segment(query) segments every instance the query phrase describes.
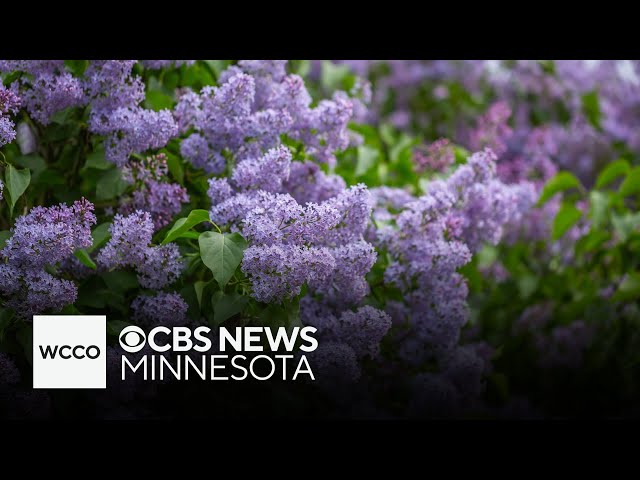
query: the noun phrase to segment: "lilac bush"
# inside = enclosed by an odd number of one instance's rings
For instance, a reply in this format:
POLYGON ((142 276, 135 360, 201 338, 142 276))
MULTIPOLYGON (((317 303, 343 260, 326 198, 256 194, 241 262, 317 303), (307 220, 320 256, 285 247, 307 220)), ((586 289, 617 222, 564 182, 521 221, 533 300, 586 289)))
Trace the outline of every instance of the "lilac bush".
MULTIPOLYGON (((0 60, 0 390, 0 406, 24 404, 23 413, 49 412, 49 397, 25 394, 33 314, 107 314, 108 381, 119 386, 109 393, 80 396, 79 405, 94 400, 109 418, 127 418, 129 406, 139 416, 171 415, 166 405, 183 405, 190 414, 240 409, 243 399, 196 388, 188 394, 169 382, 153 385, 118 380, 118 333, 126 326, 210 326, 216 339, 218 326, 316 327, 319 348, 307 355, 317 378, 300 388, 286 385, 277 400, 305 397, 292 411, 307 412, 320 405, 332 416, 363 412, 380 417, 514 415, 521 411, 563 415, 576 409, 593 394, 619 383, 605 411, 611 412, 619 399, 629 410, 640 391, 626 367, 637 364, 638 286, 638 172, 640 79, 637 61, 342 60, 334 61, 238 60, 0 60)), ((65 411, 64 396, 51 395, 55 412, 65 411)))

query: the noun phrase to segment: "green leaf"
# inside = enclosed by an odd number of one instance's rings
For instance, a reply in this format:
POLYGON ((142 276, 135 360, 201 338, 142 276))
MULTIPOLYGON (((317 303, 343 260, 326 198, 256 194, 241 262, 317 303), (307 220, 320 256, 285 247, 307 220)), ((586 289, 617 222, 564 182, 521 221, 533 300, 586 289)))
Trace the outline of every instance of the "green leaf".
POLYGON ((165 109, 172 109, 174 102, 172 97, 163 92, 156 90, 148 90, 146 93, 146 105, 153 110, 158 111, 165 109))
POLYGON ((640 166, 635 166, 637 167, 632 168, 620 186, 619 191, 620 195, 626 196, 634 194, 640 192, 640 166))
POLYGON ((569 203, 564 203, 561 207, 554 220, 552 228, 552 238, 556 240, 563 236, 569 228, 570 228, 582 217, 582 212, 573 205, 569 203))
POLYGON ((192 210, 186 218, 181 218, 176 221, 165 237, 161 244, 163 245, 176 239, 186 232, 202 222, 210 222, 209 211, 202 209, 195 209, 197 210, 192 210))
POLYGON ((640 272, 629 272, 624 278, 618 287, 617 291, 613 294, 612 300, 617 301, 626 301, 635 299, 640 297, 640 272))
POLYGON ((628 213, 624 215, 611 214, 611 220, 615 230, 620 237, 621 241, 625 242, 629 237, 640 225, 640 212, 635 214, 628 213))
POLYGON ((538 202, 539 205, 543 205, 557 193, 573 188, 580 188, 582 183, 572 174, 568 172, 560 172, 545 184, 538 202))
POLYGON ((4 231, 0 231, 0 249, 3 248, 6 241, 8 239, 12 236, 12 232, 8 230, 2 230, 4 231))
POLYGON ((128 185, 122 178, 121 174, 121 170, 117 168, 114 168, 107 171, 100 179, 97 183, 96 190, 96 197, 98 201, 113 199, 124 193, 128 185))
POLYGON ((92 232, 93 242, 92 246, 87 249, 88 252, 91 252, 100 247, 107 242, 111 235, 109 230, 112 222, 106 222, 97 226, 92 232))
POLYGON ((182 185, 184 181, 184 172, 180 158, 178 156, 171 154, 167 154, 167 164, 169 171, 175 180, 182 185))
POLYGON ((188 231, 183 233, 177 238, 185 238, 197 240, 199 238, 200 232, 192 231, 188 231))
POLYGON ((88 60, 64 60, 65 67, 75 76, 81 76, 85 71, 89 64, 88 60))
POLYGON ((113 271, 102 274, 102 278, 109 289, 118 292, 122 292, 138 288, 139 285, 136 274, 132 272, 124 271, 113 271))
POLYGON ((376 162, 379 156, 379 151, 373 148, 369 147, 365 145, 358 146, 357 155, 357 163, 355 173, 356 176, 360 176, 366 173, 376 162))
POLYGON ((590 213, 589 215, 592 221, 593 228, 598 229, 606 223, 609 204, 609 196, 603 192, 593 191, 590 194, 590 213))
POLYGON ((351 73, 350 68, 346 65, 339 65, 327 60, 323 60, 321 68, 321 84, 324 89, 328 91, 331 91, 344 88, 342 87, 346 79, 351 73))
POLYGON ((9 194, 7 196, 7 200, 9 204, 11 215, 17 201, 25 192, 31 180, 31 174, 29 168, 21 169, 17 169, 11 165, 7 165, 5 172, 5 188, 9 194))
POLYGON ((45 160, 40 156, 36 154, 28 154, 30 155, 19 156, 15 158, 14 163, 19 166, 25 168, 29 168, 35 175, 45 170, 47 167, 45 160))
POLYGON ((241 295, 235 292, 230 294, 222 294, 222 292, 217 292, 212 298, 212 304, 214 311, 214 315, 213 320, 215 325, 219 325, 236 314, 240 313, 249 301, 249 297, 241 295))
POLYGON ((114 164, 106 160, 105 153, 103 149, 98 149, 87 156, 83 169, 87 169, 106 170, 113 168, 114 164))
POLYGON ((525 299, 530 297, 536 290, 538 286, 540 280, 538 276, 527 273, 521 273, 517 278, 517 283, 520 294, 525 299))
POLYGON ((94 270, 96 270, 97 267, 95 263, 91 258, 87 250, 83 249, 79 249, 74 252, 74 256, 84 265, 94 270))
POLYGON ((593 91, 587 93, 582 96, 582 104, 585 115, 592 125, 598 129, 600 128, 601 112, 599 102, 598 93, 597 91, 593 91))
POLYGON ((599 189, 611 183, 616 179, 621 176, 625 175, 630 171, 630 167, 629 162, 625 159, 619 159, 607 165, 601 172, 598 176, 595 187, 599 189))
POLYGON ((194 290, 195 290, 198 303, 198 305, 201 309, 202 305, 202 299, 204 288, 211 282, 200 281, 196 281, 194 284, 194 290))
POLYGON ((215 232, 204 232, 199 237, 200 255, 204 264, 213 272, 213 276, 220 286, 222 290, 233 275, 243 258, 243 253, 247 246, 246 240, 238 233, 227 233, 223 234, 215 232))
POLYGON ((119 320, 107 321, 107 332, 114 336, 119 336, 121 331, 128 326, 132 325, 132 323, 127 322, 119 320))

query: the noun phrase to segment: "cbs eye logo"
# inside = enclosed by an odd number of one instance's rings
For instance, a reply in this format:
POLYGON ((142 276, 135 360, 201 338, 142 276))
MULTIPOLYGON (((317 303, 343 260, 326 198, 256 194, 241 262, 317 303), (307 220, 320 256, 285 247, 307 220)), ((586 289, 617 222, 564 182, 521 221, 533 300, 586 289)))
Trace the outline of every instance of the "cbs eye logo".
POLYGON ((127 326, 120 332, 119 339, 120 345, 125 352, 130 353, 136 353, 144 348, 146 341, 146 336, 144 332, 140 327, 134 326, 127 326))

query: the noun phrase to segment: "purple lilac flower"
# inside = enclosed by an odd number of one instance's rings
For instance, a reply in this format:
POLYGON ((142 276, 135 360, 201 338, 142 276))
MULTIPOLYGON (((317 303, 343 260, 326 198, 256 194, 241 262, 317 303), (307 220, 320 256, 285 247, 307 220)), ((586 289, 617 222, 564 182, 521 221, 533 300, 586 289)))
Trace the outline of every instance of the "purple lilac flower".
POLYGON ((161 246, 150 246, 154 229, 150 214, 142 211, 137 211, 127 216, 116 214, 110 229, 111 237, 107 244, 102 248, 97 258, 98 264, 105 268, 110 269, 129 267, 135 268, 138 274, 138 280, 144 288, 160 289, 174 282, 179 276, 184 268, 177 245, 171 243, 161 246))
POLYGON ((183 65, 189 66, 194 64, 196 60, 142 60, 141 62, 145 68, 156 70, 171 67, 178 68, 183 65))
POLYGON ((131 75, 135 60, 95 60, 90 62, 83 76, 83 86, 86 96, 92 107, 92 116, 106 114, 120 108, 137 105, 143 101, 145 97, 144 84, 140 78, 131 75))
POLYGON ((77 287, 73 282, 57 278, 43 270, 46 266, 65 261, 79 248, 92 246, 91 227, 96 221, 91 203, 83 199, 68 207, 63 204, 51 207, 35 207, 28 214, 17 219, 11 231, 12 235, 6 242, 0 253, 5 262, 0 266, 0 294, 6 298, 5 305, 15 310, 17 314, 24 318, 49 310, 59 310, 66 305, 74 302, 77 296, 77 287))
POLYGON ((481 150, 487 147, 491 148, 499 158, 507 149, 507 142, 512 133, 512 129, 508 125, 508 120, 511 115, 511 110, 506 102, 501 101, 493 104, 484 115, 480 117, 477 127, 470 132, 469 144, 473 150, 481 150))
POLYGON ((84 199, 75 202, 71 208, 63 204, 51 207, 34 207, 28 214, 17 219, 12 230, 12 236, 8 239, 4 248, 0 251, 0 255, 6 259, 12 266, 38 269, 58 262, 73 254, 76 249, 92 246, 91 227, 96 221, 93 204, 84 199))
POLYGON ((455 162, 455 155, 448 139, 440 139, 424 148, 419 148, 415 150, 412 158, 416 171, 421 172, 427 170, 442 172, 455 162))
POLYGON ((233 196, 233 191, 231 187, 226 178, 213 178, 208 180, 209 187, 207 192, 213 207, 223 202, 233 196))
POLYGON ((20 88, 20 95, 23 103, 32 118, 44 125, 49 124, 51 118, 54 114, 67 108, 81 106, 85 98, 80 81, 67 72, 58 73, 42 73, 38 75, 31 81, 20 79, 16 84, 22 86, 27 84, 28 88, 20 88))
POLYGON ((405 331, 396 335, 402 358, 412 364, 419 363, 424 358, 445 356, 458 342, 461 327, 466 323, 468 313, 466 304, 467 288, 465 280, 455 271, 471 260, 471 254, 485 242, 495 242, 501 237, 503 224, 517 216, 521 209, 529 208, 530 203, 518 204, 514 199, 513 187, 504 185, 495 178, 495 156, 489 151, 474 154, 445 181, 438 180, 428 183, 425 195, 407 204, 395 219, 396 229, 390 227, 381 231, 377 240, 390 254, 391 262, 385 273, 385 281, 403 290, 405 310, 394 307, 395 322, 409 324, 405 331))
POLYGON ((297 200, 300 204, 304 204, 308 202, 320 203, 336 196, 346 189, 346 184, 343 178, 338 175, 324 173, 316 163, 308 161, 304 162, 292 162, 290 166, 290 172, 289 177, 283 184, 283 190, 288 193, 297 200))
POLYGON ((369 356, 375 359, 379 354, 379 343, 391 327, 391 318, 384 312, 369 306, 364 306, 355 311, 346 310, 338 317, 328 314, 317 317, 310 323, 317 327, 322 339, 321 343, 330 342, 344 342, 352 349, 357 357, 369 356))
POLYGON ((106 136, 105 143, 106 158, 120 166, 126 163, 130 155, 144 152, 150 149, 156 149, 164 147, 170 139, 177 135, 177 127, 170 112, 166 110, 156 111, 135 107, 122 107, 110 112, 99 112, 91 116, 90 127, 92 132, 106 136))
POLYGON ((224 156, 212 149, 205 137, 198 133, 194 133, 182 141, 180 148, 181 155, 192 163, 194 167, 204 169, 205 172, 211 174, 218 174, 224 171, 226 164, 224 156))
POLYGON ((262 302, 273 302, 299 295, 303 284, 309 282, 313 279, 321 279, 329 276, 335 267, 335 261, 328 249, 321 247, 308 247, 284 244, 266 245, 251 246, 245 250, 241 269, 251 279, 253 286, 253 297, 262 302))
POLYGON ((15 125, 7 116, 11 114, 16 114, 21 104, 21 100, 13 91, 6 88, 0 84, 0 147, 11 142, 16 138, 15 125))
POLYGON ((199 166, 204 166, 221 156, 224 151, 229 152, 239 160, 259 158, 264 151, 277 146, 283 133, 303 143, 307 152, 318 162, 335 163, 334 151, 345 150, 350 140, 347 125, 353 114, 353 102, 343 93, 337 92, 331 100, 322 100, 315 109, 310 107, 311 99, 300 76, 286 74, 286 61, 240 61, 237 66, 230 67, 222 73, 219 80, 220 86, 203 88, 199 95, 187 91, 181 95, 175 110, 175 115, 182 132, 192 127, 196 131, 185 140, 188 144, 181 150, 184 156, 199 166))
POLYGON ((322 295, 324 301, 336 307, 347 308, 352 305, 358 304, 369 292, 369 285, 364 276, 371 270, 378 256, 372 244, 363 240, 333 248, 329 250, 335 261, 335 267, 332 273, 326 278, 312 278, 309 285, 314 293, 322 295))
POLYGON ((168 183, 164 178, 167 172, 166 155, 160 154, 141 161, 131 161, 123 172, 123 176, 138 187, 133 193, 132 197, 122 199, 119 212, 126 215, 138 210, 146 211, 150 213, 154 223, 154 228, 157 230, 169 224, 174 216, 181 211, 182 204, 190 201, 185 188, 175 183, 168 183))
POLYGON ((135 321, 142 325, 151 326, 163 325, 164 326, 181 326, 185 324, 188 305, 180 295, 175 292, 169 293, 161 292, 154 296, 139 296, 132 302, 131 307, 134 313, 133 317, 135 321))
POLYGON ((291 154, 288 148, 283 145, 268 151, 258 159, 248 158, 236 165, 231 178, 236 187, 241 190, 254 189, 259 189, 270 192, 277 192, 281 190, 283 181, 285 181, 289 178, 291 159, 291 154))

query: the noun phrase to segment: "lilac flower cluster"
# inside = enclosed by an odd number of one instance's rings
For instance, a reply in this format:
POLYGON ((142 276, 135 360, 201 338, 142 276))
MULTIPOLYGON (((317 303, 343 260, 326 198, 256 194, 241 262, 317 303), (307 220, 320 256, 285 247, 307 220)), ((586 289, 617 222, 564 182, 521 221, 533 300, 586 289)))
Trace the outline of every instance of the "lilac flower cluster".
POLYGON ((189 66, 194 64, 196 60, 142 60, 141 62, 145 68, 154 70, 158 70, 164 68, 175 67, 177 68, 183 65, 189 66))
POLYGON ((22 71, 26 74, 21 76, 11 84, 12 91, 20 96, 23 105, 27 110, 32 118, 45 125, 49 124, 54 114, 67 108, 79 106, 83 104, 85 98, 81 82, 65 69, 64 61, 58 60, 31 60, 17 61, 5 60, 0 62, 0 72, 22 71))
POLYGON ((249 242, 249 247, 245 250, 241 268, 252 282, 254 299, 264 302, 277 302, 299 295, 303 284, 309 285, 309 295, 302 299, 301 312, 302 322, 315 324, 321 329, 324 346, 313 354, 314 362, 323 372, 323 379, 338 375, 342 380, 355 381, 360 377, 359 359, 367 355, 376 356, 380 341, 391 326, 391 320, 385 313, 368 306, 353 312, 350 308, 358 304, 370 292, 365 277, 378 257, 372 245, 363 239, 369 222, 372 206, 370 194, 363 184, 347 188, 342 178, 326 174, 311 162, 292 162, 289 150, 281 146, 269 150, 261 157, 242 160, 232 173, 230 182, 225 179, 210 179, 209 195, 212 201, 211 220, 220 225, 230 225, 233 230, 239 230, 249 242))
POLYGON ((438 172, 442 172, 455 162, 455 155, 448 139, 440 139, 424 148, 419 148, 415 150, 412 159, 417 172, 421 172, 427 170, 438 172))
MULTIPOLYGON (((354 295, 360 298, 367 293, 366 281, 362 278, 375 262, 375 250, 361 239, 367 225, 371 210, 368 191, 362 186, 345 189, 322 203, 307 202, 304 206, 288 193, 278 193, 286 190, 291 168, 291 155, 287 147, 281 146, 268 151, 258 159, 248 159, 241 161, 231 176, 231 185, 223 179, 210 180, 209 194, 212 200, 211 220, 220 225, 230 224, 232 228, 240 230, 250 243, 243 260, 242 269, 252 279, 255 298, 261 301, 277 301, 299 294, 302 284, 307 283, 318 293, 338 298, 335 290, 353 286, 354 295)), ((304 181, 312 183, 315 178, 325 182, 327 178, 311 168, 313 178, 304 181)), ((303 171, 309 171, 309 165, 302 165, 303 171)), ((292 184, 296 189, 300 182, 292 184)))
POLYGON ((63 204, 51 207, 35 207, 28 214, 17 219, 11 231, 12 235, 6 242, 0 254, 4 261, 0 266, 0 292, 6 299, 5 304, 16 311, 18 315, 29 318, 33 315, 50 309, 57 310, 75 301, 77 294, 77 287, 73 282, 57 278, 46 271, 45 267, 54 265, 67 259, 79 248, 86 248, 92 245, 91 227, 96 221, 93 204, 83 199, 68 207, 63 204))
POLYGON ((130 267, 134 268, 138 274, 138 281, 142 287, 152 289, 161 289, 175 281, 182 272, 183 266, 178 246, 172 243, 161 246, 150 246, 154 230, 153 222, 149 213, 138 210, 127 216, 116 214, 110 228, 111 238, 101 250, 97 258, 98 264, 104 268, 111 269, 130 267))
POLYGON ((129 182, 135 185, 136 189, 130 197, 121 198, 119 212, 125 216, 138 210, 150 212, 156 230, 168 225, 174 216, 181 211, 182 204, 190 201, 186 189, 178 184, 166 182, 166 177, 168 170, 166 157, 163 153, 140 160, 131 160, 123 169, 123 177, 129 182))
POLYGON ((391 261, 385 272, 385 282, 402 290, 403 302, 388 301, 386 310, 397 327, 393 339, 397 345, 401 360, 415 366, 431 361, 440 365, 439 373, 429 374, 415 379, 416 397, 423 406, 440 398, 456 395, 457 401, 443 400, 445 405, 455 405, 458 400, 472 399, 479 389, 486 362, 480 351, 458 346, 460 331, 468 318, 466 281, 456 270, 469 262, 473 253, 486 242, 495 243, 502 237, 504 225, 518 218, 532 206, 536 198, 531 185, 506 185, 496 178, 495 154, 487 149, 471 156, 465 165, 460 166, 445 180, 432 180, 426 187, 426 194, 414 200, 403 190, 375 189, 377 207, 373 217, 382 223, 376 233, 378 246, 386 250, 391 261))
POLYGON ((469 145, 475 152, 489 146, 498 157, 507 151, 505 140, 511 136, 512 131, 507 122, 512 113, 507 103, 502 100, 493 104, 484 115, 479 118, 477 127, 470 132, 469 145))
POLYGON ((315 108, 311 108, 311 98, 300 76, 286 74, 286 61, 240 61, 237 66, 230 67, 221 74, 218 88, 204 87, 199 95, 189 90, 181 95, 174 114, 181 132, 196 130, 181 144, 181 154, 196 166, 203 168, 209 173, 221 173, 226 163, 224 156, 226 151, 238 160, 259 158, 262 151, 278 146, 282 133, 303 143, 307 153, 319 162, 335 163, 334 152, 345 149, 349 144, 347 125, 353 114, 353 102, 342 92, 337 92, 331 100, 322 100, 315 108))
POLYGON ((0 84, 0 147, 13 141, 16 137, 15 124, 10 120, 8 115, 12 114, 16 114, 20 106, 21 102, 20 98, 12 91, 0 84))
POLYGON ((106 136, 105 143, 106 158, 118 165, 124 165, 131 154, 143 152, 150 149, 158 149, 166 145, 169 140, 177 135, 177 129, 171 113, 167 110, 155 111, 146 109, 136 106, 120 107, 112 111, 94 110, 90 120, 90 128, 93 133, 106 136))
POLYGON ((184 300, 178 293, 174 292, 170 293, 161 292, 153 296, 139 296, 132 302, 131 307, 134 313, 133 318, 137 323, 151 327, 159 325, 170 326, 183 326, 186 322, 186 314, 188 306, 184 300))
POLYGON ((106 158, 120 165, 126 163, 129 155, 163 147, 171 138, 177 135, 177 127, 170 112, 166 110, 155 112, 138 106, 145 99, 144 84, 139 78, 132 75, 132 69, 136 62, 123 60, 91 61, 81 77, 76 77, 67 71, 63 61, 0 61, 0 72, 22 71, 29 75, 23 75, 11 84, 12 91, 19 94, 25 107, 33 119, 45 125, 49 124, 54 114, 67 108, 91 105, 89 128, 92 133, 105 136, 106 158))
POLYGON ((132 75, 131 71, 136 62, 132 60, 101 60, 91 62, 84 75, 83 85, 86 93, 86 99, 91 105, 91 115, 89 121, 90 130, 94 133, 105 136, 105 149, 107 159, 119 165, 124 165, 131 154, 164 147, 169 140, 177 135, 178 129, 169 110, 152 111, 139 106, 145 96, 144 85, 140 79, 132 75))

